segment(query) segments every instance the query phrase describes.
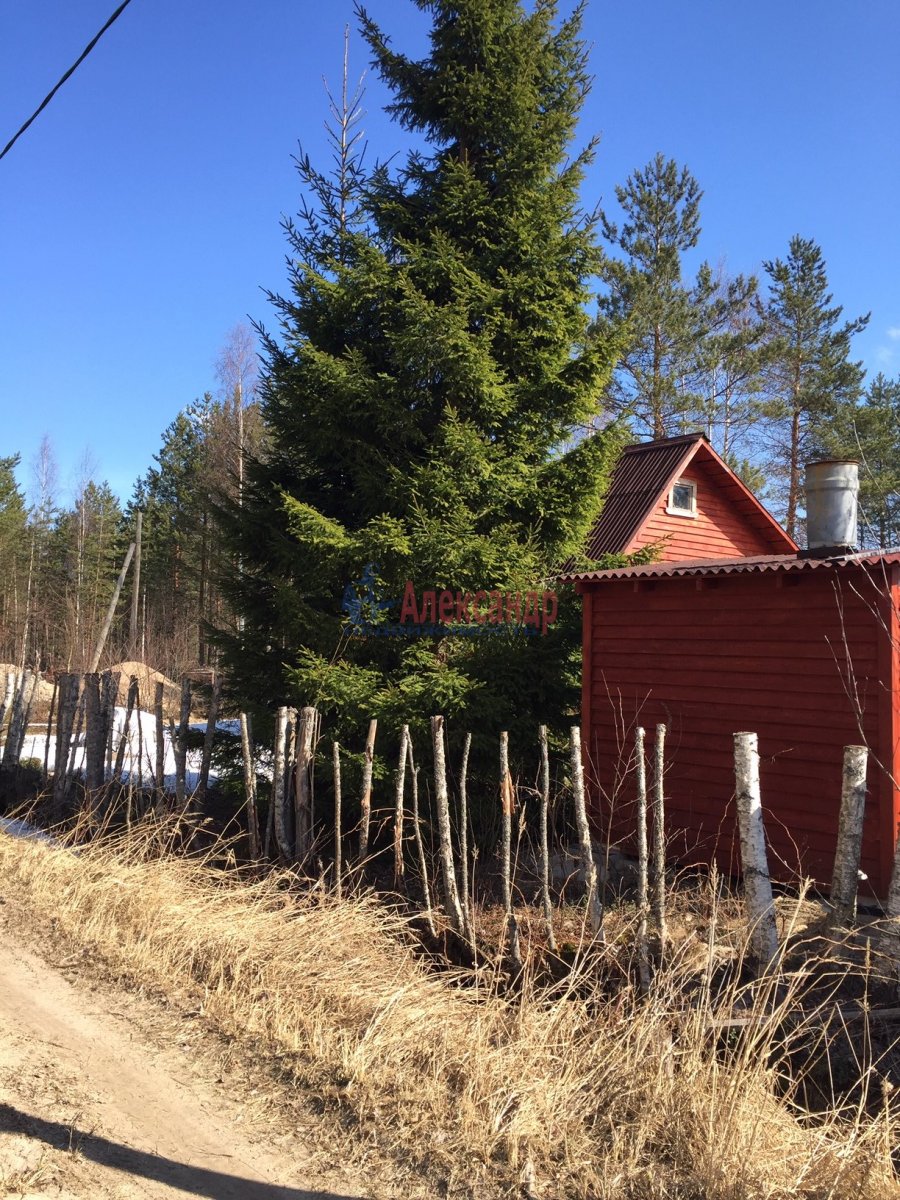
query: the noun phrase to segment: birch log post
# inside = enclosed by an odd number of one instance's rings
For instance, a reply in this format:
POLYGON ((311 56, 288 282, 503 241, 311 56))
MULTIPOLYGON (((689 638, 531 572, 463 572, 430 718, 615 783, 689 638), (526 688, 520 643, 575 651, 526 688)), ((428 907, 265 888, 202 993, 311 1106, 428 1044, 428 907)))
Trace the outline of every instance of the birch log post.
POLYGON ((190 720, 191 698, 191 682, 187 677, 183 677, 181 688, 179 723, 174 746, 175 768, 175 784, 176 804, 179 815, 183 812, 186 804, 186 770, 188 729, 190 720))
POLYGON ((647 939, 647 918, 649 909, 648 876, 647 799, 647 787, 645 745, 645 729, 638 726, 635 731, 636 778, 637 788, 637 839, 638 867, 638 910, 639 914, 637 936, 639 980, 642 993, 646 994, 649 989, 650 973, 647 939))
POLYGON ((432 904, 428 868, 421 828, 418 793, 418 769, 414 762, 413 747, 411 737, 408 746, 411 779, 412 799, 412 814, 415 838, 417 849, 426 920, 432 939, 437 936, 432 904))
POLYGON ((474 940, 474 923, 470 892, 468 827, 469 823, 467 789, 468 766, 472 736, 468 731, 465 735, 460 775, 460 831, 459 835, 461 871, 461 902, 464 920, 465 934, 470 942, 474 940))
POLYGON ((8 669, 5 673, 3 690, 0 699, 0 733, 2 733, 3 724, 10 709, 16 689, 17 677, 17 671, 8 669))
POLYGON ((548 833, 550 792, 550 775, 548 733, 546 724, 538 728, 541 759, 540 798, 540 864, 542 905, 547 934, 547 944, 550 953, 556 953, 556 949, 550 881, 549 837, 548 833))
POLYGON ((260 857, 260 833, 257 800, 256 770, 252 752, 252 736, 251 721, 248 713, 240 712, 240 728, 244 782, 247 810, 249 852, 252 861, 257 862, 260 857))
POLYGON ((458 891, 454 858, 446 770, 446 761, 443 716, 437 715, 431 717, 431 725, 434 765, 435 796, 438 824, 440 857, 445 903, 452 926, 459 935, 464 935, 464 921, 458 891))
POLYGON ((289 835, 285 796, 287 789, 286 770, 289 712, 287 706, 280 706, 276 713, 271 802, 273 807, 275 840, 280 855, 286 863, 291 861, 293 849, 292 840, 289 835))
POLYGON ((154 707, 155 729, 155 748, 154 781, 155 787, 158 794, 158 802, 161 801, 165 780, 165 750, 163 705, 164 701, 164 684, 160 681, 155 684, 154 707))
POLYGON ((658 929, 660 963, 665 956, 667 941, 666 895, 666 854, 664 785, 666 725, 657 723, 654 752, 653 833, 653 851, 651 861, 651 901, 654 920, 658 929))
POLYGON ((371 814, 371 795, 374 759, 374 751, 377 729, 377 719, 370 720, 365 748, 364 757, 360 806, 361 811, 358 860, 362 868, 368 858, 371 814))
POLYGON ((68 764, 73 728, 78 701, 80 680, 78 675, 73 673, 65 673, 59 676, 59 693, 54 760, 53 795, 53 812, 55 820, 61 817, 67 792, 68 764))
POLYGON ((511 849, 512 831, 512 821, 515 805, 515 794, 508 763, 508 733, 504 731, 500 735, 500 789, 502 824, 502 868, 503 894, 505 913, 505 931, 510 960, 517 970, 521 969, 522 963, 519 933, 513 902, 511 849))
POLYGON ((49 777, 49 752, 56 704, 59 691, 59 679, 56 677, 53 684, 53 689, 48 714, 45 741, 45 746, 42 770, 42 783, 45 788, 49 777))
POLYGON ((831 892, 831 910, 829 925, 832 929, 846 926, 855 917, 866 798, 866 781, 868 750, 866 746, 853 745, 844 747, 841 805, 831 892))
POLYGON ((401 732, 398 766, 395 782, 395 796, 393 830, 394 883, 397 887, 405 871, 403 852, 404 796, 409 737, 409 725, 403 724, 401 732))
POLYGON ((580 728, 572 727, 570 731, 570 755, 575 816, 579 839, 583 878, 586 890, 589 925, 594 938, 600 942, 604 940, 602 900, 599 891, 597 868, 594 859, 589 825, 587 816, 580 728))
POLYGON ((19 683, 13 698, 9 727, 2 757, 2 767, 6 770, 17 767, 22 754, 28 721, 37 685, 38 676, 30 670, 25 670, 20 677, 19 683))
MULTIPOLYGON (((342 790, 340 752, 339 742, 333 741, 333 780, 334 802, 334 875, 336 896, 340 900, 342 893, 342 790)), ((405 744, 403 748, 405 756, 405 744)))
POLYGON ((750 939, 751 949, 760 970, 766 970, 778 954, 778 942, 774 904, 768 864, 761 801, 758 744, 757 733, 739 732, 734 734, 734 753, 736 788, 736 802, 738 815, 744 888, 750 926, 750 939))
POLYGON ((308 706, 301 710, 297 729, 294 792, 295 846, 296 861, 301 862, 309 855, 312 842, 312 803, 315 744, 318 721, 318 713, 316 707, 308 706))

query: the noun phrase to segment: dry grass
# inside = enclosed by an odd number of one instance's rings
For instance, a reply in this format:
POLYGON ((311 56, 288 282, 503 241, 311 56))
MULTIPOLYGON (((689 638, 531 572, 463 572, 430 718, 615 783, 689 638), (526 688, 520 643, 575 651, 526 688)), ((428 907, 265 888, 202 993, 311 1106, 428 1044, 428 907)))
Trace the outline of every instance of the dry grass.
POLYGON ((868 1112, 865 1101, 875 1074, 864 1069, 859 1103, 805 1119, 792 1102, 787 1066, 791 1039, 811 1032, 784 1022, 801 994, 794 975, 750 991, 733 982, 716 998, 700 990, 686 1010, 686 966, 680 959, 659 976, 652 995, 643 1001, 627 987, 603 987, 617 972, 625 938, 574 970, 568 983, 545 990, 527 979, 517 996, 504 996, 491 971, 431 973, 417 957, 404 920, 367 897, 336 902, 320 892, 299 896, 286 875, 247 882, 182 858, 149 854, 150 839, 135 837, 70 853, 0 835, 0 876, 14 877, 36 910, 53 914, 71 940, 91 946, 135 979, 165 989, 202 988, 205 1012, 220 1028, 348 1111, 383 1149, 423 1165, 455 1194, 689 1200, 777 1200, 789 1197, 880 1200, 900 1196, 889 1159, 896 1131, 891 1111, 868 1112), (735 1037, 710 1034, 710 1018, 743 1007, 753 1021, 735 1037))

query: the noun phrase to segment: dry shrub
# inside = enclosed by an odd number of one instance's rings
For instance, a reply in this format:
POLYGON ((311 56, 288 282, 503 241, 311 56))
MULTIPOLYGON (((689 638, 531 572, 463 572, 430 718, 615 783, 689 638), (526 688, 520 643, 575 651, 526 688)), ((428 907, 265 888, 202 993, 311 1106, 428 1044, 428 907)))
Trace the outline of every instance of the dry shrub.
POLYGON ((138 837, 70 852, 0 835, 0 874, 15 878, 36 911, 54 914, 64 932, 139 980, 166 989, 201 988, 206 1013, 220 1028, 354 1115, 384 1149, 419 1163, 460 1193, 497 1194, 520 1188, 543 1197, 736 1200, 791 1197, 880 1200, 900 1195, 889 1161, 894 1129, 890 1114, 867 1116, 864 1106, 803 1117, 785 1081, 785 1015, 797 1005, 796 989, 787 976, 745 996, 734 985, 722 996, 688 1010, 678 961, 660 975, 648 999, 591 984, 603 963, 585 961, 562 989, 547 990, 528 980, 517 997, 503 997, 489 973, 433 973, 417 959, 405 920, 368 897, 334 900, 318 892, 301 896, 284 874, 252 882, 180 857, 148 855, 150 840, 138 837), (730 1040, 710 1032, 710 1018, 742 1005, 753 1021, 747 1032, 730 1040))

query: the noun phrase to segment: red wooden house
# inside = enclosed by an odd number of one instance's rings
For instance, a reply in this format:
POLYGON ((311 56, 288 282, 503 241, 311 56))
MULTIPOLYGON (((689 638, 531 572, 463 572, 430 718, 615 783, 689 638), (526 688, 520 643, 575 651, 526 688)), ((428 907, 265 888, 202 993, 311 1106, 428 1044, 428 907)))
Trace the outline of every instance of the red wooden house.
MULTIPOLYGON (((717 862, 727 872, 737 868, 733 762, 733 733, 744 729, 759 733, 762 795, 773 872, 787 878, 807 873, 823 883, 830 881, 837 828, 843 745, 866 743, 870 748, 869 784, 862 867, 876 896, 886 895, 900 816, 900 640, 900 551, 814 558, 787 546, 747 549, 756 537, 777 537, 775 522, 742 486, 728 481, 711 449, 696 438, 693 458, 672 468, 670 479, 638 517, 635 499, 629 549, 649 533, 652 541, 672 505, 672 490, 680 480, 695 482, 696 530, 704 513, 710 528, 693 554, 680 553, 677 526, 663 561, 646 566, 585 572, 572 576, 583 599, 582 736, 597 823, 614 844, 633 845, 634 828, 633 727, 667 725, 666 823, 672 862, 717 862), (703 554, 720 536, 731 544, 726 553, 703 554)), ((639 479, 637 464, 624 468, 639 479)))
POLYGON ((633 553, 651 544, 661 545, 661 561, 676 561, 697 558, 789 553, 797 551, 797 545, 700 433, 627 446, 614 470, 605 504, 589 536, 586 555, 597 560, 605 554, 633 553))

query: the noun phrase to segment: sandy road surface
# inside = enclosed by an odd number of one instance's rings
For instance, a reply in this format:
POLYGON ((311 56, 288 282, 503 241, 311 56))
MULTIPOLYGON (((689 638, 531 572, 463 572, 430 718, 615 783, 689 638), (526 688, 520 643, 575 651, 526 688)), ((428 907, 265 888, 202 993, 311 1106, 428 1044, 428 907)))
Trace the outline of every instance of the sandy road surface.
POLYGON ((331 1187, 308 1162, 304 1171, 302 1143, 277 1144, 226 1087, 192 1068, 183 1048, 152 1036, 131 1015, 109 1011, 117 1007, 114 993, 65 978, 64 972, 22 945, 6 905, 0 921, 0 1197, 90 1198, 100 1200, 195 1196, 229 1200, 360 1200, 369 1194, 364 1185, 343 1181, 331 1187))

